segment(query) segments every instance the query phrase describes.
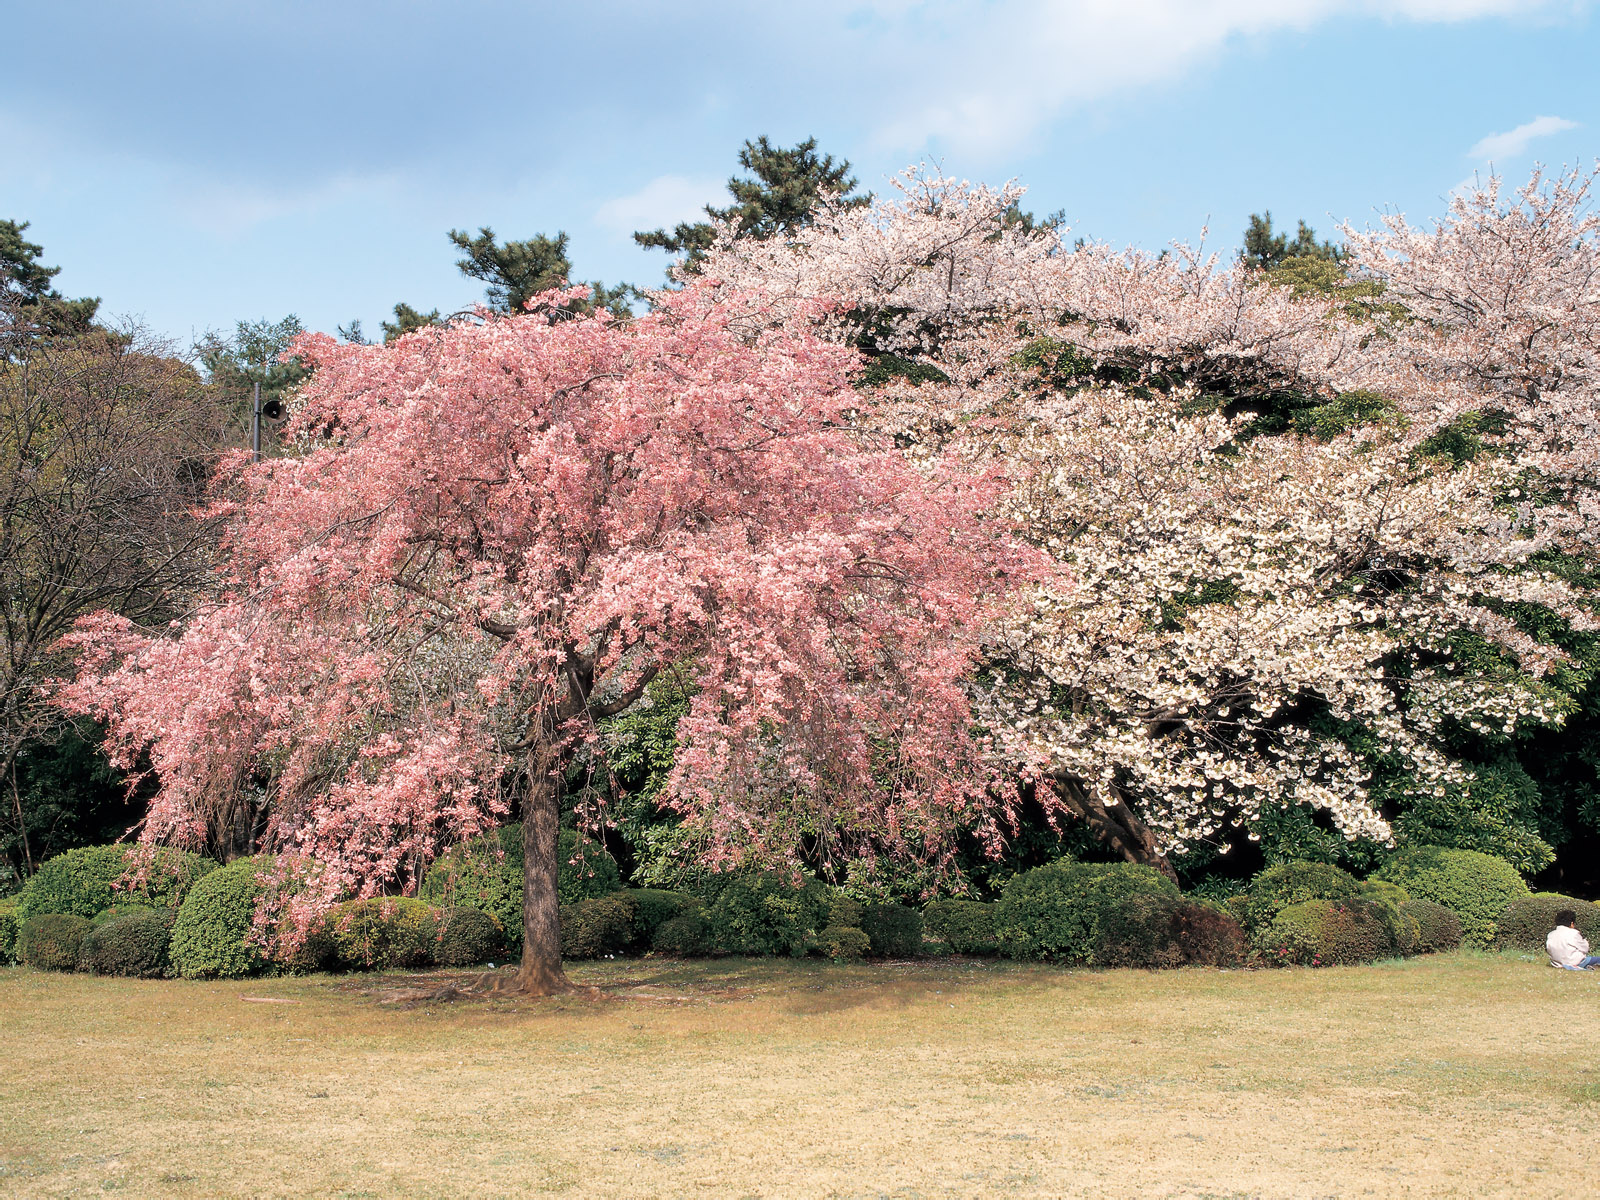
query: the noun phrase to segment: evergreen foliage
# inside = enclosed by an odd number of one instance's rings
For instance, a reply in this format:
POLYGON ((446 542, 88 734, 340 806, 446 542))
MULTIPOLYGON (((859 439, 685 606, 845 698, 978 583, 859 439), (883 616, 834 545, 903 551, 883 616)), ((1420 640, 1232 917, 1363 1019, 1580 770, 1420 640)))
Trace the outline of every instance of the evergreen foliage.
POLYGON ((991 955, 999 951, 995 931, 995 904, 971 900, 946 899, 931 901, 923 910, 924 924, 930 933, 942 939, 952 952, 962 954, 991 955))
POLYGON ((43 252, 42 245, 29 241, 23 236, 31 223, 0 218, 0 294, 14 302, 20 317, 46 336, 65 337, 85 334, 90 331, 100 302, 98 298, 68 299, 53 288, 52 281, 62 268, 44 266, 39 260, 43 252))
POLYGON ((241 859, 209 873, 191 889, 182 904, 173 927, 169 951, 174 969, 184 978, 235 978, 258 974, 268 965, 259 947, 251 941, 255 908, 263 889, 257 875, 271 869, 274 860, 268 856, 241 859))
POLYGON ((191 853, 164 847, 137 849, 122 844, 72 849, 42 863, 21 894, 18 908, 23 917, 46 913, 72 913, 89 919, 117 904, 131 901, 155 907, 177 908, 197 881, 217 868, 216 862, 191 853), (151 856, 141 881, 122 889, 116 886, 126 878, 135 880, 142 854, 151 856))
POLYGON ((81 949, 80 967, 100 975, 158 979, 168 973, 169 962, 168 950, 174 913, 170 910, 129 908, 102 922, 95 922, 84 938, 81 949))
POLYGON ((77 969, 84 939, 92 926, 88 918, 68 913, 46 913, 26 919, 20 927, 17 947, 19 960, 29 966, 43 970, 70 971, 77 969))
POLYGON ((439 931, 436 958, 438 965, 448 967, 470 966, 487 961, 504 945, 501 927, 486 913, 471 907, 454 907, 443 910, 439 918, 439 931))
POLYGON ((1495 938, 1497 923, 1512 902, 1529 894, 1529 889, 1515 869, 1505 861, 1476 851, 1427 846, 1402 848, 1378 873, 1380 878, 1399 884, 1415 899, 1432 901, 1453 910, 1461 922, 1466 943, 1487 948, 1495 938))
POLYGON ((1552 892, 1537 892, 1511 901, 1497 922, 1494 944, 1497 948, 1544 952, 1548 934, 1555 928, 1557 914, 1565 910, 1572 910, 1577 916, 1576 926, 1581 934, 1593 944, 1600 944, 1600 905, 1552 892))
POLYGON ((858 181, 850 173, 850 162, 819 153, 814 136, 788 148, 773 145, 765 135, 744 143, 738 153, 738 163, 751 177, 732 176, 726 185, 734 203, 724 207, 705 206, 710 221, 680 223, 672 230, 636 231, 633 239, 641 246, 666 250, 669 254, 685 256, 685 266, 692 271, 715 240, 715 222, 739 221, 739 236, 765 239, 791 232, 807 224, 820 195, 827 193, 841 197, 845 206, 856 207, 870 203, 871 196, 853 194, 858 181))
POLYGON ((1134 896, 1153 894, 1178 897, 1178 887, 1151 867, 1122 863, 1084 863, 1065 860, 1031 870, 1010 880, 995 910, 995 933, 1002 953, 1008 957, 1091 964, 1101 939, 1101 925, 1104 915, 1125 906, 1134 896))

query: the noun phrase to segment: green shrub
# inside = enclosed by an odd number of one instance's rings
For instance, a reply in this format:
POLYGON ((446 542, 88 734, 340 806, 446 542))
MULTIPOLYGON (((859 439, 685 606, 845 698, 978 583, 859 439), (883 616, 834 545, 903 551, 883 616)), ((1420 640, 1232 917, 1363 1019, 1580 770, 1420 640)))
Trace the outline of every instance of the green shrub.
POLYGON ((1252 932, 1270 925, 1285 908, 1312 900, 1322 900, 1341 903, 1355 899, 1360 886, 1353 876, 1332 864, 1316 862, 1293 861, 1269 868, 1258 875, 1248 889, 1249 900, 1246 910, 1245 927, 1252 932))
POLYGON ((947 899, 931 901, 923 910, 924 923, 929 932, 942 939, 953 953, 977 955, 993 955, 999 950, 995 932, 995 905, 971 900, 947 899))
POLYGON ((196 882, 219 866, 213 861, 188 852, 162 847, 147 850, 123 845, 73 848, 42 863, 20 895, 20 910, 24 918, 45 913, 70 913, 90 918, 123 900, 155 907, 177 908, 196 882), (115 887, 145 853, 151 856, 141 884, 125 890, 115 887))
POLYGON ((83 940, 92 926, 87 918, 74 914, 46 913, 26 919, 20 929, 18 940, 19 956, 22 962, 37 969, 63 971, 75 971, 80 960, 83 940))
POLYGON ((328 926, 336 962, 346 970, 379 970, 426 967, 434 964, 439 932, 437 911, 423 900, 397 897, 374 897, 345 903, 335 907, 329 915, 328 926))
POLYGON ((709 953, 712 947, 710 922, 701 908, 692 908, 663 922, 656 930, 652 943, 653 952, 682 957, 694 957, 709 953))
POLYGON ((1600 943, 1600 906, 1554 892, 1538 892, 1513 900, 1498 920, 1495 942, 1497 948, 1544 952, 1548 934, 1555 928, 1557 912, 1568 909, 1576 913, 1578 930, 1592 943, 1600 943))
POLYGON ((1186 900, 1174 910, 1172 934, 1181 951, 1185 965, 1225 968, 1238 967, 1245 961, 1247 940, 1242 924, 1228 906, 1186 900))
POLYGON ((0 898, 0 965, 7 965, 17 961, 17 939, 21 923, 18 913, 18 898, 14 896, 0 898))
POLYGON ((1410 900, 1411 896, 1400 886, 1391 882, 1374 877, 1361 882, 1357 890, 1357 899, 1386 902, 1398 906, 1410 900))
POLYGON ((561 907, 560 913, 562 957, 570 959, 591 959, 626 954, 634 939, 634 907, 621 892, 613 895, 594 897, 561 907))
POLYGON ((171 911, 130 906, 109 920, 94 922, 83 940, 80 956, 80 967, 101 975, 142 978, 157 978, 166 974, 169 966, 168 948, 174 915, 171 911))
POLYGON ((1085 863, 1064 860, 1031 870, 1008 881, 994 914, 995 932, 1001 953, 1013 958, 1089 963, 1094 959, 1102 913, 1113 910, 1137 895, 1157 894, 1177 897, 1179 889, 1167 878, 1145 865, 1085 863))
POLYGON ((1420 900, 1409 900, 1400 905, 1401 914, 1417 924, 1417 931, 1411 953, 1424 954, 1453 950, 1460 946, 1463 936, 1460 919, 1450 909, 1430 901, 1420 900))
POLYGON ((804 956, 814 945, 818 931, 827 926, 832 904, 827 887, 811 877, 801 877, 799 881, 785 872, 771 871, 736 876, 726 884, 707 913, 713 946, 724 954, 804 956))
POLYGON ((861 928, 865 906, 858 901, 842 894, 836 894, 831 897, 828 912, 827 926, 861 928))
POLYGON ((1341 902, 1319 899, 1292 904, 1281 910, 1269 925, 1257 931, 1254 940, 1257 951, 1268 964, 1318 966, 1366 964, 1398 953, 1397 930, 1383 905, 1357 900, 1341 902))
POLYGON ((1100 914, 1092 963, 1097 966, 1158 969, 1192 965, 1235 968, 1244 960, 1245 938, 1241 926, 1223 906, 1186 897, 1162 893, 1132 895, 1123 903, 1106 907, 1100 914))
POLYGON ((654 946, 656 934, 661 925, 691 909, 699 908, 704 903, 697 897, 673 891, 653 889, 628 889, 614 894, 625 899, 632 907, 632 934, 629 948, 630 952, 642 952, 654 946))
MULTIPOLYGON (((524 866, 521 824, 511 824, 451 848, 431 865, 418 896, 440 906, 475 907, 496 919, 508 945, 514 950, 521 946, 524 866)), ((558 897, 561 904, 573 904, 584 899, 617 891, 623 886, 615 859, 598 843, 586 838, 583 843, 584 857, 579 865, 570 862, 580 848, 577 832, 562 829, 558 844, 558 897)))
POLYGON ((454 907, 441 910, 438 923, 439 930, 435 959, 439 966, 458 967, 475 965, 489 960, 500 952, 503 942, 501 927, 489 914, 472 907, 454 907))
POLYGON ((250 941, 254 912, 263 889, 256 876, 271 869, 275 860, 268 856, 241 859, 201 878, 188 893, 174 923, 169 951, 173 965, 183 978, 234 978, 257 974, 268 965, 259 947, 250 941))
POLYGON ((817 935, 817 944, 822 954, 830 958, 851 960, 863 958, 872 947, 867 932, 857 926, 828 925, 817 935))
POLYGON ((1515 869, 1502 860, 1477 851, 1420 846, 1402 849, 1381 868, 1377 877, 1401 885, 1413 899, 1433 901, 1450 909, 1460 918, 1465 943, 1485 948, 1493 943, 1498 921, 1513 900, 1529 895, 1529 889, 1515 869))
POLYGON ((874 903, 864 907, 860 927, 868 938, 871 955, 880 958, 914 958, 920 952, 924 922, 918 912, 908 907, 892 903, 874 903))
POLYGON ((1099 914, 1095 927, 1095 944, 1089 960, 1093 965, 1106 967, 1171 968, 1183 965, 1183 952, 1176 939, 1174 928, 1177 911, 1184 902, 1183 897, 1159 893, 1130 895, 1123 903, 1105 906, 1099 914))

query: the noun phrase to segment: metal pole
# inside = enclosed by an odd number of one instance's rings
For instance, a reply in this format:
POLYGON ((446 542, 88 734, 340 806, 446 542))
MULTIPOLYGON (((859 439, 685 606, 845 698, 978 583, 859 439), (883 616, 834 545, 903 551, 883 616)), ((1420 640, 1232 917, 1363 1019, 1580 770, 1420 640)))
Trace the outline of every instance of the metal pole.
POLYGON ((261 405, 260 394, 260 382, 255 382, 253 386, 252 442, 253 461, 258 463, 261 457, 260 446, 261 405))

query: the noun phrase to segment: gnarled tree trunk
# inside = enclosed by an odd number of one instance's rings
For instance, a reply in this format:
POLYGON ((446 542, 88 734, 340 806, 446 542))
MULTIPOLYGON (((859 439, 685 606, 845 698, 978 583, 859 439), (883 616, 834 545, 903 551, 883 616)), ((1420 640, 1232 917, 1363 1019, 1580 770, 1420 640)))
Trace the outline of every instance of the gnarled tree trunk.
POLYGON ((1103 792, 1066 773, 1058 773, 1052 777, 1058 794, 1069 811, 1085 822, 1096 837, 1129 862, 1150 866, 1177 883, 1177 873, 1159 849, 1153 832, 1132 810, 1116 787, 1108 784, 1103 792))

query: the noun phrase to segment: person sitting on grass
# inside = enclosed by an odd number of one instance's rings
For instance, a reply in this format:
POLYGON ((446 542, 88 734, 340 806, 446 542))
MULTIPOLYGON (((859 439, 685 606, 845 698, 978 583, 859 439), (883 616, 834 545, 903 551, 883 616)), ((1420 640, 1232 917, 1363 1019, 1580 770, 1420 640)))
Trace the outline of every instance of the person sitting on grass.
POLYGON ((1600 966, 1600 956, 1589 955, 1590 943, 1576 928, 1576 914, 1573 910, 1567 909, 1556 913, 1556 927, 1547 935, 1546 946, 1553 966, 1571 970, 1582 970, 1600 966))

